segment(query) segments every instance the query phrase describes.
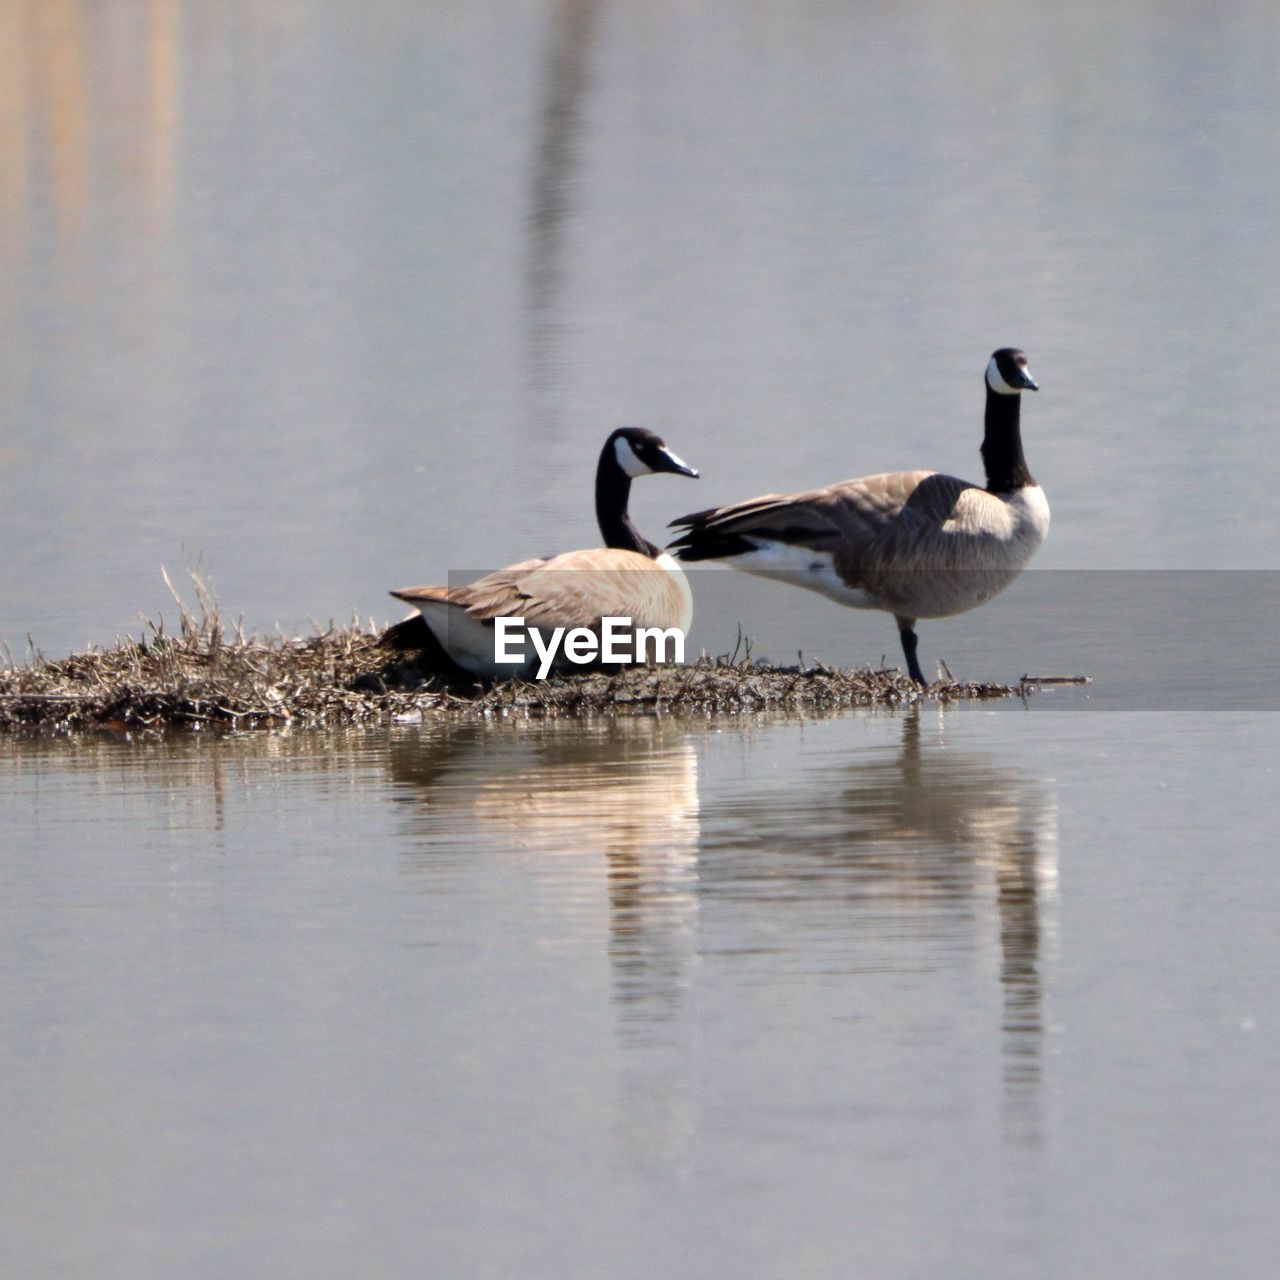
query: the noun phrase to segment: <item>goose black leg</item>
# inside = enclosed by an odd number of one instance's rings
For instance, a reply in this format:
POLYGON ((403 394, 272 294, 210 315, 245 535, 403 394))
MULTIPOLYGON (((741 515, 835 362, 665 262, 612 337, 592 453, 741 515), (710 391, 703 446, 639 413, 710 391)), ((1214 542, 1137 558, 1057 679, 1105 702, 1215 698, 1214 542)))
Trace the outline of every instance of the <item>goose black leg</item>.
POLYGON ((900 632, 900 636, 910 678, 922 687, 927 686, 927 682, 920 669, 917 657, 918 637, 914 630, 915 618, 896 617, 900 632))

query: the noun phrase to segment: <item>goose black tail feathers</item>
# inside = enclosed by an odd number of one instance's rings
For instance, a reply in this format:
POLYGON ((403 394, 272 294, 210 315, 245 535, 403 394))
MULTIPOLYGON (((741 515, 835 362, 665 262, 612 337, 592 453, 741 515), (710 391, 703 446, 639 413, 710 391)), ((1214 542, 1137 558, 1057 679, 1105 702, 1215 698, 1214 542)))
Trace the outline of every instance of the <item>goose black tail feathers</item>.
POLYGON ((755 549, 755 544, 738 534, 715 526, 713 521, 720 513, 719 509, 713 508, 680 517, 670 523, 670 527, 678 529, 680 535, 667 546, 682 562, 695 562, 730 557, 748 553, 755 549))

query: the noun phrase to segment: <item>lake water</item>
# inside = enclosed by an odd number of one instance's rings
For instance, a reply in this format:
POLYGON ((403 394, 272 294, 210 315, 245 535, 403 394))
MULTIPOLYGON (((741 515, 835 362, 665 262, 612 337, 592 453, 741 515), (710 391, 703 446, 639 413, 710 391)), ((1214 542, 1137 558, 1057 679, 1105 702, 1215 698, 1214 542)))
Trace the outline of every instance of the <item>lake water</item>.
MULTIPOLYGON (((492 4, 0 0, 0 638, 18 659, 106 643, 173 605, 160 573, 200 565, 228 614, 259 630, 397 613, 385 590, 595 541, 590 479, 603 435, 625 421, 657 428, 703 477, 638 484, 633 509, 644 532, 698 506, 909 465, 979 476, 982 370, 994 346, 1023 345, 1043 390, 1023 406, 1028 457, 1055 514, 1037 569, 983 611, 921 626, 921 660, 970 677, 1090 673, 1095 684, 1004 703, 826 717, 415 725, 346 733, 0 742, 0 1271, 20 1277, 976 1277, 1256 1277, 1275 1265, 1280 1145, 1276 694, 1279 225, 1280 12, 1268 3, 884 4, 518 0, 492 4)), ((730 651, 741 627, 761 655, 850 663, 897 659, 893 624, 726 572, 697 576, 694 647, 730 651)))

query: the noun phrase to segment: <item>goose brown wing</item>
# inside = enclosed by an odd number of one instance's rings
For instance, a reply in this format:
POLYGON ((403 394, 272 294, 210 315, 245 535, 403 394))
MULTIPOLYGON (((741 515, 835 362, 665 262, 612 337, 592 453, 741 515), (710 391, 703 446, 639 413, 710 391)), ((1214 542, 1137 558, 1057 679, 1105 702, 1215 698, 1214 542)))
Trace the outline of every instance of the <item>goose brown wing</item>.
POLYGON ((426 585, 403 588, 391 591, 392 596, 414 605, 429 603, 445 603, 475 611, 478 617, 500 616, 503 612, 500 606, 504 598, 513 598, 521 578, 548 563, 546 559, 539 558, 517 563, 491 573, 466 586, 448 586, 426 585))
MULTIPOLYGON (((767 495, 741 503, 691 514, 671 522, 682 531, 673 546, 683 560, 727 558, 752 552, 762 544, 772 542, 809 547, 815 550, 848 553, 872 544, 908 511, 917 492, 935 475, 929 471, 893 473, 857 478, 812 491, 789 495, 767 495)), ((909 513, 908 522, 927 521, 946 500, 925 500, 909 513)))
POLYGON ((869 476, 833 487, 831 494, 844 533, 835 554, 835 567, 845 581, 875 588, 877 583, 884 592, 904 573, 911 575, 949 565, 956 552, 954 526, 964 495, 979 492, 966 482, 941 473, 918 471, 869 476))
POLYGON ((808 494, 786 495, 771 494, 729 506, 689 514, 670 522, 680 532, 670 546, 683 561, 694 561, 734 557, 755 550, 760 541, 824 547, 838 542, 842 531, 829 506, 821 501, 824 490, 808 494))
POLYGON ((638 625, 669 625, 680 615, 683 598, 677 581, 651 559, 637 553, 619 549, 601 548, 565 553, 551 558, 520 562, 489 574, 466 586, 444 588, 421 587, 391 593, 407 602, 442 601, 466 610, 474 619, 485 621, 504 616, 523 617, 527 625, 542 627, 598 627, 603 616, 629 616, 638 625))

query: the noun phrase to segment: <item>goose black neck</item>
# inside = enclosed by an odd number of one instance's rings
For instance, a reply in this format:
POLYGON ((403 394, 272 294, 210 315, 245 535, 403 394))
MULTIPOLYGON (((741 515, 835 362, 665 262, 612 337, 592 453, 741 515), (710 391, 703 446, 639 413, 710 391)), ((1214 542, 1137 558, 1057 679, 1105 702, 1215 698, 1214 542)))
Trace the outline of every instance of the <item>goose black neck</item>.
POLYGON ((1020 394, 999 394, 988 386, 986 395, 985 434, 981 448, 987 479, 987 491, 994 493, 1010 493, 1035 484, 1025 460, 1020 431, 1020 394))
POLYGON ((627 514, 631 480, 621 468, 613 455, 613 447, 611 443, 602 454, 597 472, 595 497, 597 518, 605 545, 610 548, 630 550, 655 559, 660 553, 660 549, 643 539, 627 514))

